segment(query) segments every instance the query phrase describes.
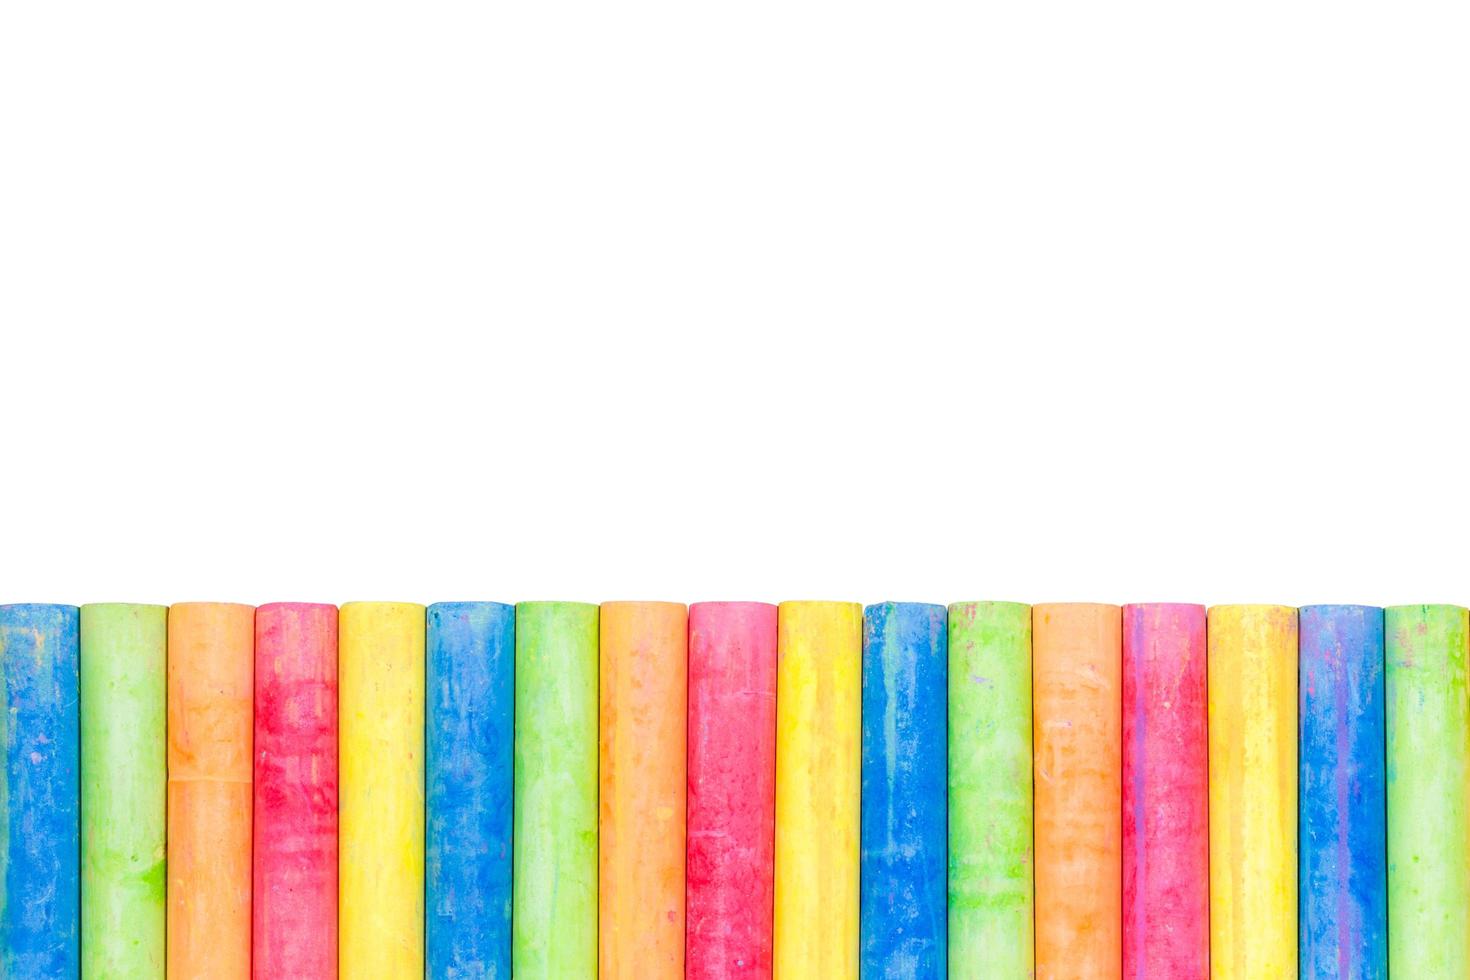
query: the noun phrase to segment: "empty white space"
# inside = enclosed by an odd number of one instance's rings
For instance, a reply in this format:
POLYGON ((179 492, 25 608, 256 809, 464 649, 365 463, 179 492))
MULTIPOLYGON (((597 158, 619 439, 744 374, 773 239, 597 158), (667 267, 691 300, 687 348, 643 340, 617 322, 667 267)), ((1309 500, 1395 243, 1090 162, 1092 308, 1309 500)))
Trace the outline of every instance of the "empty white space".
POLYGON ((720 599, 1470 602, 1470 344, 1470 8, 1455 2, 810 2, 71 2, 17 0, 0 9, 0 601, 720 599))

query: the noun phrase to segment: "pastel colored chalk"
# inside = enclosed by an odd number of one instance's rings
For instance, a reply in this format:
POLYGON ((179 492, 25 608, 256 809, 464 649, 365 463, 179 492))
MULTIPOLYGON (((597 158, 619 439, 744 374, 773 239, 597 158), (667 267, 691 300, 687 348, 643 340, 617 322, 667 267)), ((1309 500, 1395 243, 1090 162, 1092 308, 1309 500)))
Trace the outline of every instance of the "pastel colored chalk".
POLYGON ((0 976, 16 980, 77 976, 80 968, 79 923, 79 611, 64 605, 20 604, 0 606, 0 666, 4 696, 3 739, 5 770, 0 792, 0 976))
POLYGON ((860 910, 861 972, 864 976, 943 980, 947 975, 947 620, 947 609, 941 605, 890 602, 867 607, 864 612, 862 684, 862 733, 860 910))
POLYGON ((252 782, 254 607, 227 603, 186 603, 170 606, 168 617, 167 689, 167 975, 178 980, 207 977, 213 980, 246 980, 251 976, 252 782))
POLYGON ((769 977, 772 969, 772 917, 774 873, 777 606, 763 603, 711 602, 693 604, 689 610, 686 904, 686 976, 691 980, 734 980, 769 977))
POLYGON ((687 612, 682 604, 663 602, 609 602, 600 608, 599 847, 599 976, 607 980, 681 980, 684 976, 686 737, 687 713, 687 612))
POLYGON ((166 707, 167 606, 92 603, 80 609, 81 853, 81 975, 84 980, 124 977, 134 980, 165 977, 166 942, 165 855, 167 776, 166 707))
POLYGON ((1123 976, 1127 978, 1207 978, 1209 974, 1209 801, 1207 716, 1206 609, 1198 604, 1131 604, 1123 610, 1123 976))
POLYGON ((851 980, 859 976, 859 921, 862 608, 854 602, 782 602, 778 612, 778 677, 773 970, 776 977, 851 980))
POLYGON ((585 980, 598 974, 598 775, 599 755, 598 606, 580 603, 532 602, 518 604, 516 614, 513 884, 513 969, 516 980, 585 980))
POLYGON ((948 956, 950 977, 1027 980, 1034 975, 1032 705, 1032 612, 1029 605, 1007 602, 970 602, 951 605, 948 611, 948 956))
POLYGON ((1270 605, 1213 606, 1208 613, 1208 679, 1211 974, 1215 980, 1255 980, 1262 977, 1294 977, 1298 968, 1297 929, 1297 675, 1298 629, 1296 609, 1270 605))
POLYGON ((511 890, 513 810, 515 607, 493 602, 453 602, 430 605, 427 611, 427 673, 426 926, 427 976, 509 980, 511 973, 511 890))
POLYGON ((1387 846, 1385 764, 1384 613, 1379 607, 1323 605, 1299 609, 1299 948, 1300 976, 1309 980, 1345 977, 1384 980, 1388 977, 1387 846))
POLYGON ((1063 603, 1033 606, 1035 910, 1036 974, 1037 978, 1098 978, 1119 976, 1122 955, 1121 838, 1121 609, 1114 605, 1063 603))
POLYGON ((1463 607, 1446 605, 1393 606, 1385 610, 1388 911, 1389 974, 1397 978, 1462 978, 1470 975, 1470 785, 1470 703, 1467 699, 1467 636, 1470 632, 1470 613, 1463 607))
POLYGON ((424 975, 424 807, 425 607, 414 603, 355 602, 341 606, 339 621, 339 738, 340 768, 339 967, 342 978, 372 977, 376 980, 421 980, 424 975))
POLYGON ((255 616, 253 888, 253 976, 259 980, 335 980, 338 975, 338 609, 331 604, 277 603, 259 607, 255 616))

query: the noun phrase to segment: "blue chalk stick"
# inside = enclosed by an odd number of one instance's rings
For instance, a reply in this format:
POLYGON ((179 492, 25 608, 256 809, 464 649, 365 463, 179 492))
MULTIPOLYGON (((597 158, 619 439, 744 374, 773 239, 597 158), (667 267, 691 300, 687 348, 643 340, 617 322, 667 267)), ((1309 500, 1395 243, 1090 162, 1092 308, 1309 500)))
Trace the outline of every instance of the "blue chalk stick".
POLYGON ((886 603, 865 608, 863 655, 860 948, 862 976, 911 980, 944 979, 947 967, 947 609, 940 604, 886 603))
POLYGON ((515 607, 497 603, 438 603, 427 608, 426 827, 426 977, 431 978, 478 978, 500 980, 512 977, 512 833, 515 607))
POLYGON ((1384 612, 1378 607, 1327 605, 1300 609, 1299 675, 1299 963, 1301 980, 1347 977, 1372 980, 1387 978, 1387 915, 1384 646, 1384 612))
POLYGON ((0 877, 3 881, 0 910, 0 976, 13 980, 78 976, 80 968, 79 921, 79 610, 71 605, 0 605, 0 660, 3 664, 5 778, 0 786, 0 822, 4 826, 0 847, 0 877))

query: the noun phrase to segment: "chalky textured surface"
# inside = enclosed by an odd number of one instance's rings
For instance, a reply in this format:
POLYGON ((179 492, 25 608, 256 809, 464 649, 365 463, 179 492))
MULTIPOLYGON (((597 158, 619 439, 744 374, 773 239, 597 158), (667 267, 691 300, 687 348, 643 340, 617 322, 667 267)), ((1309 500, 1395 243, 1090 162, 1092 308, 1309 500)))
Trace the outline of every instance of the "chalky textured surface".
POLYGON ((80 967, 79 884, 79 615, 76 606, 30 604, 0 606, 0 674, 4 701, 3 738, 5 774, 0 790, 0 969, 0 976, 21 980, 76 976, 80 967))
POLYGON ((1380 980, 1387 977, 1387 914, 1385 761, 1384 616, 1381 608, 1361 606, 1312 606, 1299 609, 1299 725, 1300 973, 1307 980, 1347 977, 1380 980))
POLYGON ((80 614, 80 669, 82 877, 82 977, 86 980, 148 980, 165 976, 166 912, 165 891, 166 783, 166 673, 167 607, 126 604, 83 605, 80 614))
POLYGON ((1204 606, 1177 604, 1142 604, 1125 606, 1123 634, 1123 975, 1127 977, 1204 978, 1209 975, 1209 882, 1206 612, 1204 606))
POLYGON ((688 980, 727 980, 770 976, 771 965, 775 794, 775 737, 777 606, 762 603, 712 602, 694 604, 689 611, 686 968, 688 980))
POLYGON ((996 980, 1024 980, 1034 973, 1032 813, 1032 634, 1030 605, 1007 602, 973 602, 951 605, 948 615, 948 955, 951 977, 992 977, 996 980))
POLYGON ((1064 603, 1033 606, 1035 851, 1036 861, 1036 975, 1043 980, 1082 980, 1116 976, 1121 967, 1121 609, 1113 605, 1064 603))
POLYGON ((598 974, 598 692, 599 610, 594 604, 534 601, 517 605, 515 686, 516 690, 515 775, 514 779, 513 966, 517 980, 588 980, 598 974))
POLYGON ((687 613, 683 604, 659 602, 609 602, 600 609, 599 843, 599 976, 605 980, 680 980, 684 977, 685 907, 685 836, 687 689, 687 613))
POLYGON ((253 867, 253 975, 260 980, 290 976, 295 980, 336 980, 338 965, 338 609, 331 604, 279 603, 260 607, 256 612, 253 867))
POLYGON ((1385 610, 1389 928, 1389 972, 1396 977, 1470 977, 1470 705, 1467 701, 1467 610, 1448 605, 1395 606, 1385 610))
POLYGON ((362 602, 345 604, 340 611, 339 681, 340 685, 340 796, 339 963, 342 978, 371 977, 375 980, 422 980, 424 973, 424 803, 425 607, 413 603, 362 602))
POLYGON ((850 980, 859 976, 859 839, 860 825, 862 608, 854 602, 785 602, 779 606, 776 794, 774 968, 775 977, 850 980))
POLYGON ((245 980, 251 976, 251 888, 254 607, 227 603, 182 603, 170 607, 168 619, 168 704, 167 969, 171 979, 245 980))
POLYGON ((426 938, 427 976, 508 980, 511 975, 511 909, 515 606, 485 601, 432 604, 427 611, 427 661, 426 938))
POLYGON ((1208 614, 1208 665, 1210 814, 1211 968, 1213 980, 1257 980, 1262 977, 1294 978, 1298 970, 1297 935, 1297 610, 1271 605, 1212 606, 1208 614))
POLYGON ((865 609, 863 639, 861 881, 861 975, 890 980, 942 980, 947 974, 946 928, 947 780, 947 612, 944 606, 914 603, 882 603, 865 609))

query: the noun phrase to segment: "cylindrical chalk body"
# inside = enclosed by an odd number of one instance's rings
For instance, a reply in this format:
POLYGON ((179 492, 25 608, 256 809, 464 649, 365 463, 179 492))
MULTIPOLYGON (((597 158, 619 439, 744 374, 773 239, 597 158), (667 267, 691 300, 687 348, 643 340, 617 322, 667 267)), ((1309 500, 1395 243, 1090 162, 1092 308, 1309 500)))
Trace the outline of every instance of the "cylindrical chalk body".
POLYGON ((77 976, 80 967, 79 840, 79 609, 66 605, 21 604, 0 606, 0 679, 3 683, 4 782, 0 787, 0 976, 16 980, 77 976))
POLYGON ((1388 916, 1389 974, 1396 978, 1464 978, 1470 975, 1470 705, 1467 701, 1467 609, 1448 605, 1393 606, 1385 610, 1387 759, 1388 916))
POLYGON ((354 602, 340 608, 340 740, 339 967, 342 978, 372 977, 376 980, 422 980, 424 973, 424 803, 425 607, 412 603, 354 602))
POLYGON ((141 980, 164 977, 166 940, 165 857, 167 776, 166 711, 167 606, 97 603, 80 608, 81 834, 82 884, 81 888, 82 980, 120 977, 141 980))
POLYGON ((427 976, 509 980, 511 973, 511 897, 515 607, 486 601, 431 604, 427 612, 427 669, 426 930, 427 976))
POLYGON ((531 602, 516 606, 513 910, 513 967, 516 980, 589 980, 598 974, 598 606, 583 603, 531 602))
POLYGON ((687 689, 687 612, 683 604, 660 602, 609 602, 600 607, 599 847, 599 976, 607 980, 681 980, 684 976, 685 833, 687 689))
POLYGON ((254 611, 252 606, 221 603, 184 603, 171 606, 168 615, 167 696, 168 773, 167 796, 167 975, 173 980, 247 980, 251 975, 252 774, 254 611))
POLYGON ((1205 980, 1209 975, 1209 800, 1207 716, 1206 611, 1202 605, 1164 604, 1127 605, 1123 614, 1123 968, 1124 978, 1166 977, 1175 980, 1205 980))
POLYGON ((946 926, 947 786, 947 609, 941 605, 890 602, 867 607, 864 612, 862 683, 861 888, 861 971, 863 976, 942 980, 947 976, 946 926))
POLYGON ((733 980, 771 976, 775 787, 777 606, 763 603, 711 602, 694 604, 689 608, 686 949, 687 980, 733 980))
POLYGON ((779 606, 774 924, 774 976, 788 980, 810 977, 826 980, 855 980, 859 975, 859 840, 860 827, 862 610, 859 604, 842 602, 785 602, 779 606))
POLYGON ((1118 606, 1083 603, 1062 603, 1033 606, 1036 976, 1041 980, 1084 980, 1119 976, 1121 968, 1121 610, 1118 606))
POLYGON ((957 980, 1027 980, 1034 975, 1032 760, 1032 630, 1030 605, 1007 602, 970 602, 951 605, 948 611, 948 974, 957 980))
POLYGON ((1208 693, 1211 970, 1214 980, 1256 980, 1261 977, 1290 978, 1297 976, 1297 667, 1298 637, 1296 609, 1271 605, 1213 606, 1208 613, 1208 693))
POLYGON ((1387 917, 1384 662, 1384 613, 1379 607, 1324 605, 1299 610, 1299 849, 1299 958, 1301 975, 1308 980, 1348 977, 1375 980, 1387 979, 1387 917))
POLYGON ((330 604, 280 603, 259 607, 255 620, 253 975, 257 980, 337 980, 338 963, 338 609, 330 604))

